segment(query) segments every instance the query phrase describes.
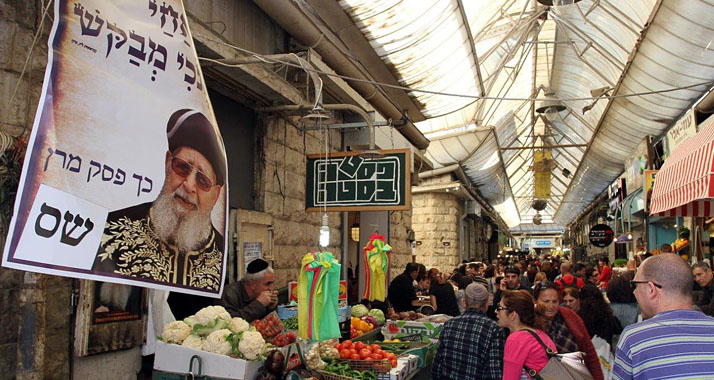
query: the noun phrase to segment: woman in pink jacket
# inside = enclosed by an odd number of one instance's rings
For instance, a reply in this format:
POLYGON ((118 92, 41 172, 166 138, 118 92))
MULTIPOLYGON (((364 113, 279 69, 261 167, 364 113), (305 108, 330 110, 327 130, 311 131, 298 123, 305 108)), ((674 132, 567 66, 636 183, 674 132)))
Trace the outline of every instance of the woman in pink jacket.
POLYGON ((543 330, 545 321, 544 312, 541 307, 534 307, 535 300, 527 290, 505 291, 497 308, 498 326, 508 328, 511 332, 506 341, 504 349, 504 357, 503 380, 533 379, 527 374, 525 367, 539 372, 548 363, 548 357, 544 348, 530 332, 535 332, 546 345, 555 352, 556 346, 543 330))

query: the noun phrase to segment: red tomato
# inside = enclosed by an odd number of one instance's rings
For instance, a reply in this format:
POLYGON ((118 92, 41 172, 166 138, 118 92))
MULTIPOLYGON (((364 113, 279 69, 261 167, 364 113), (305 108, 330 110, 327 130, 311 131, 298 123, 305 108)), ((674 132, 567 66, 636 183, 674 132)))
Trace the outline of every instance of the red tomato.
POLYGON ((340 349, 341 351, 341 346, 338 342, 338 344, 335 344, 333 347, 339 351, 340 349))
POLYGON ((351 355, 351 352, 348 350, 350 349, 342 349, 340 352, 340 358, 343 359, 349 359, 351 355))
POLYGON ((345 349, 349 350, 351 347, 351 342, 349 345, 346 340, 345 342, 341 343, 340 346, 340 350, 345 350, 345 349))
POLYGON ((374 354, 371 355, 371 358, 376 361, 382 360, 383 359, 382 355, 374 353, 374 354))
POLYGON ((373 360, 371 356, 364 359, 366 361, 372 361, 373 360))
POLYGON ((349 350, 352 356, 353 355, 358 355, 358 351, 354 348, 350 348, 349 350))
POLYGON ((361 349, 365 348, 367 345, 360 341, 354 343, 354 347, 357 351, 361 351, 361 349))
POLYGON ((377 344, 371 344, 370 347, 372 350, 374 352, 381 349, 381 346, 377 344))
POLYGON ((373 353, 382 355, 383 358, 386 358, 385 353, 386 355, 385 350, 384 352, 381 348, 377 350, 373 350, 373 353))
POLYGON ((385 357, 386 359, 391 360, 396 360, 396 356, 395 354, 390 352, 386 352, 385 357))
POLYGON ((390 362, 390 364, 392 368, 396 368, 397 364, 397 360, 395 359, 391 359, 390 362))
POLYGON ((361 359, 365 359, 371 356, 372 353, 370 349, 366 348, 364 348, 360 350, 359 354, 361 359))
POLYGON ((350 359, 353 360, 359 360, 361 359, 360 355, 356 354, 352 354, 351 356, 350 354, 350 359))
POLYGON ((346 340, 342 343, 345 344, 347 344, 349 347, 350 349, 353 345, 353 342, 350 340, 346 340))

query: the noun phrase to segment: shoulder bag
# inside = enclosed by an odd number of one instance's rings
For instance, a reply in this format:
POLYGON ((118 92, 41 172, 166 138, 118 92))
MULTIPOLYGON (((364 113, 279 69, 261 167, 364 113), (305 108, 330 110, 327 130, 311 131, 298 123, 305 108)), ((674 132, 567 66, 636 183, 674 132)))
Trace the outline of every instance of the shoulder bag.
POLYGON ((533 331, 525 329, 534 337, 545 350, 549 360, 544 368, 538 372, 525 366, 524 367, 528 375, 537 380, 594 380, 583 360, 584 352, 576 352, 564 354, 558 354, 545 344, 537 334, 533 331))

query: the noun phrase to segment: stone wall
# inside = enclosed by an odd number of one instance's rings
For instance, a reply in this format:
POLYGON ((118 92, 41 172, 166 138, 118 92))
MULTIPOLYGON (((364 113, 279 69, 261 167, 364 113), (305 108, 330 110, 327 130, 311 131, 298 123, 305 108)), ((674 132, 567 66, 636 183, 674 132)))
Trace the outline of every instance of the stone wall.
POLYGON ((413 227, 412 222, 413 209, 406 211, 396 211, 390 212, 390 239, 389 243, 392 248, 391 255, 391 266, 390 275, 392 279, 403 272, 407 263, 412 262, 412 251, 410 242, 407 240, 409 232, 413 227))
MULTIPOLYGON (((71 327, 71 309, 70 305, 72 280, 51 276, 37 275, 0 267, 0 316, 3 326, 0 330, 0 380, 36 378, 51 379, 70 379, 70 368, 69 343, 71 327)), ((42 24, 42 1, 31 1, 0 0, 0 102, 3 106, 0 116, 0 133, 19 136, 30 131, 39 100, 47 57, 47 41, 52 22, 47 16, 42 24)), ((3 226, 0 230, 0 249, 7 235, 3 226)), ((48 12, 52 15, 52 6, 48 12)))
POLYGON ((412 221, 416 240, 422 243, 416 247, 416 261, 425 265, 429 268, 436 267, 442 272, 450 273, 459 264, 459 219, 463 213, 463 203, 455 194, 435 192, 429 193, 413 194, 412 199, 413 212, 412 221), (443 242, 448 242, 450 246, 445 246, 443 242))
MULTIPOLYGON (((305 211, 306 154, 325 152, 325 137, 316 131, 302 132, 282 118, 269 116, 259 120, 258 144, 260 148, 257 154, 255 165, 257 171, 255 188, 256 196, 256 210, 273 215, 274 229, 274 250, 276 282, 277 287, 286 286, 288 281, 297 281, 301 259, 307 253, 319 250, 318 239, 322 213, 305 211)), ((339 260, 341 256, 342 232, 341 212, 328 212, 330 231, 330 250, 339 260)), ((341 133, 334 130, 329 133, 328 143, 330 151, 341 151, 341 133)))

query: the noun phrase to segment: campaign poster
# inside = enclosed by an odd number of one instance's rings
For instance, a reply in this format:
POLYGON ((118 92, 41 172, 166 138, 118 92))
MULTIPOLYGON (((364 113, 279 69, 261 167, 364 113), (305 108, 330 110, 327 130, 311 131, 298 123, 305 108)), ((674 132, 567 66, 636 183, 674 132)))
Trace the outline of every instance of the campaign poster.
POLYGON ((10 229, 3 254, 2 265, 14 269, 215 297, 220 297, 225 277, 228 181, 225 149, 208 96, 194 44, 181 0, 56 0, 54 4, 54 22, 48 43, 49 51, 41 98, 28 147, 10 229))

